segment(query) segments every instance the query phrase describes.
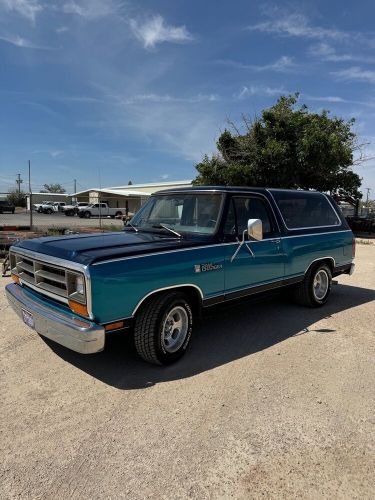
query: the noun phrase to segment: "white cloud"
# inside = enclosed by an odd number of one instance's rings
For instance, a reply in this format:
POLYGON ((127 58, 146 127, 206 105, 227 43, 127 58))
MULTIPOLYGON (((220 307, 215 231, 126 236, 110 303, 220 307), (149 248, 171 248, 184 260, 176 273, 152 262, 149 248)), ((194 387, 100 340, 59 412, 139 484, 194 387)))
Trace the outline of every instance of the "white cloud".
POLYGON ((288 94, 289 92, 282 88, 274 88, 266 86, 243 86, 241 90, 232 97, 239 99, 243 99, 252 96, 256 95, 267 96, 274 96, 279 95, 277 96, 288 94))
POLYGON ((25 17, 31 21, 31 22, 35 22, 36 16, 39 12, 43 10, 43 6, 36 0, 0 0, 0 8, 2 8, 6 11, 11 12, 13 11, 25 17))
POLYGON ((300 13, 290 13, 292 14, 283 13, 279 8, 272 8, 269 13, 270 20, 248 27, 249 30, 294 37, 301 37, 311 39, 324 39, 343 40, 349 38, 348 34, 339 30, 331 28, 325 28, 318 26, 314 26, 310 24, 308 18, 304 15, 300 13))
POLYGON ((61 157, 64 153, 64 152, 59 150, 55 150, 53 151, 49 151, 50 156, 53 158, 61 157))
POLYGON ((228 60, 220 60, 216 63, 223 65, 239 69, 249 70, 259 72, 268 71, 272 71, 283 72, 292 70, 296 66, 291 57, 283 55, 273 63, 268 64, 264 65, 258 65, 241 63, 236 61, 228 60))
POLYGON ((220 98, 215 94, 198 94, 193 96, 187 97, 180 97, 172 96, 168 94, 158 95, 160 94, 138 94, 131 97, 127 98, 116 96, 109 96, 119 100, 123 104, 130 105, 143 102, 158 103, 197 103, 205 101, 210 102, 218 101, 220 98))
POLYGON ((324 61, 336 62, 340 62, 352 60, 352 56, 349 54, 337 54, 336 49, 330 45, 323 42, 318 44, 311 47, 309 53, 313 56, 318 58, 324 61))
POLYGON ((357 66, 354 66, 349 68, 335 72, 331 72, 331 74, 342 80, 349 81, 363 81, 371 83, 375 83, 375 71, 371 70, 367 70, 357 66))
POLYGON ((311 45, 309 53, 314 57, 318 58, 322 61, 333 62, 339 62, 354 61, 368 63, 375 63, 375 58, 364 55, 357 55, 346 53, 343 54, 337 53, 336 49, 330 45, 323 42, 312 46, 311 45))
POLYGON ((77 15, 86 19, 90 20, 111 15, 117 12, 118 8, 118 4, 111 0, 82 0, 76 1, 72 0, 63 4, 62 9, 64 13, 73 15, 77 15))
POLYGON ((93 127, 103 129, 107 132, 110 127, 117 135, 121 130, 121 136, 124 132, 128 135, 134 133, 135 137, 142 137, 145 146, 150 145, 160 151, 166 152, 176 157, 191 161, 199 161, 204 153, 209 153, 215 149, 215 142, 219 128, 225 118, 216 106, 211 108, 209 99, 200 102, 195 96, 187 98, 169 98, 163 95, 161 100, 154 97, 151 99, 133 99, 130 103, 128 98, 111 92, 107 89, 104 94, 108 102, 108 107, 102 109, 105 114, 105 119, 100 122, 84 122, 79 125, 86 127, 93 127))
POLYGON ((20 48, 39 49, 49 49, 46 47, 38 46, 32 42, 17 35, 0 35, 0 40, 20 48))
POLYGON ((68 31, 70 29, 66 26, 62 26, 58 28, 56 28, 55 32, 56 30, 56 33, 60 34, 68 31))
POLYGON ((162 180, 166 180, 171 176, 168 174, 163 174, 160 176, 162 180))
POLYGON ((342 98, 338 96, 313 96, 305 95, 304 93, 303 98, 304 98, 311 101, 325 102, 334 103, 353 103, 353 101, 350 101, 342 98))
POLYGON ((193 40, 192 34, 187 30, 185 26, 170 26, 166 24, 162 16, 157 15, 142 23, 141 23, 133 19, 129 22, 133 33, 138 40, 141 41, 145 48, 154 48, 158 43, 169 42, 179 43, 186 42, 193 40))

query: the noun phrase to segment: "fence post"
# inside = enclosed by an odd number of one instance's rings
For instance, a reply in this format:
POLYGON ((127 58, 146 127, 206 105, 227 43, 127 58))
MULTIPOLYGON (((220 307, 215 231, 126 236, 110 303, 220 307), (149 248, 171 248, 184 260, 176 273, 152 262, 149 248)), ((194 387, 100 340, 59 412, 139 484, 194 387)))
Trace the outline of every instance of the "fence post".
POLYGON ((102 216, 101 211, 101 194, 99 191, 98 195, 99 194, 98 198, 99 204, 99 227, 101 231, 102 228, 102 221, 101 214, 102 216))
POLYGON ((30 219, 30 231, 32 231, 33 222, 33 218, 32 201, 32 194, 30 191, 29 196, 29 203, 30 219))
POLYGON ((33 222, 32 203, 32 198, 31 179, 31 163, 29 159, 28 162, 28 172, 29 190, 29 201, 30 219, 30 231, 32 231, 33 222))

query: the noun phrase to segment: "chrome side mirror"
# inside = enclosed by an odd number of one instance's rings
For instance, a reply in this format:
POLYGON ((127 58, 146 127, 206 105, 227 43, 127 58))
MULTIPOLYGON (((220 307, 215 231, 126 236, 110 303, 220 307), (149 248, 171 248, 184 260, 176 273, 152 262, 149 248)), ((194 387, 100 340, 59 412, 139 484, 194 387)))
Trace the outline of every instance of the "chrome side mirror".
POLYGON ((263 235, 262 222, 260 219, 249 219, 248 222, 247 232, 249 238, 254 240, 259 241, 263 239, 263 235))

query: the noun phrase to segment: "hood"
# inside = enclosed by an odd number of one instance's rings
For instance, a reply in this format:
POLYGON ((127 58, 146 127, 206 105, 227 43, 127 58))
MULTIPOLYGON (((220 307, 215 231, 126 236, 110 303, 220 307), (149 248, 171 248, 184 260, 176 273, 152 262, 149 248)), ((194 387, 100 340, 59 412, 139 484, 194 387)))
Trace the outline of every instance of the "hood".
POLYGON ((154 233, 122 231, 118 232, 57 237, 45 237, 20 241, 14 246, 47 255, 87 265, 98 261, 146 253, 151 253, 168 249, 176 249, 199 245, 207 241, 207 237, 196 237, 189 239, 181 239, 158 233, 154 233))

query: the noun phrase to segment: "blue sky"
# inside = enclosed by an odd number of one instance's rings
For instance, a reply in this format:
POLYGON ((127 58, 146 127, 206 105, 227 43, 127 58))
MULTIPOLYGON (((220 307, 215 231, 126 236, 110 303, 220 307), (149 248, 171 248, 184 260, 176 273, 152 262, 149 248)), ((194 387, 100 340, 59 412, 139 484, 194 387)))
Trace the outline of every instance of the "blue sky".
MULTIPOLYGON (((370 143, 365 150, 365 156, 375 157, 375 3, 371 1, 331 1, 267 2, 244 0, 222 1, 182 0, 127 1, 110 0, 0 0, 0 102, 0 192, 14 186, 16 173, 21 173, 26 184, 27 160, 31 159, 33 188, 37 191, 44 183, 59 182, 72 192, 75 177, 79 188, 127 184, 130 178, 134 183, 190 179, 195 176, 194 164, 206 153, 215 152, 215 141, 229 119, 239 123, 242 112, 252 116, 274 103, 280 94, 299 91, 303 101, 313 110, 330 109, 333 114, 348 118, 355 117, 359 143, 370 143)), ((372 188, 371 198, 375 198, 375 160, 370 160, 355 169, 364 178, 363 186, 372 188)))

